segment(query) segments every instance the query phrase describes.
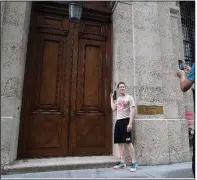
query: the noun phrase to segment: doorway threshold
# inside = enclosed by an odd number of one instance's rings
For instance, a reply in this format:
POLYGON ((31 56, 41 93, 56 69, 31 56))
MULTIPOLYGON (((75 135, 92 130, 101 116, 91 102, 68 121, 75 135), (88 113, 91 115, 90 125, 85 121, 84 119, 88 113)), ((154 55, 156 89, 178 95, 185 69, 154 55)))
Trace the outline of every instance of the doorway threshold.
POLYGON ((116 157, 111 155, 112 156, 89 156, 69 157, 46 158, 32 159, 27 159, 17 160, 12 163, 13 164, 6 165, 4 166, 2 174, 6 175, 9 174, 14 174, 38 172, 55 171, 69 170, 80 169, 84 169, 103 168, 107 168, 111 167, 120 160, 116 157))

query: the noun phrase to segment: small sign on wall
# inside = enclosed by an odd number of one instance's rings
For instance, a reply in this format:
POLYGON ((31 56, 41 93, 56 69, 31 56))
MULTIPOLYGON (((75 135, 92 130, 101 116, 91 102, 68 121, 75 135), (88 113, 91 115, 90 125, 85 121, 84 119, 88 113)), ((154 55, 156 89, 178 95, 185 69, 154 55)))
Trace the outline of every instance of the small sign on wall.
POLYGON ((138 114, 146 115, 150 115, 163 114, 164 113, 163 110, 163 106, 155 106, 157 105, 152 106, 140 105, 137 106, 138 112, 138 114))

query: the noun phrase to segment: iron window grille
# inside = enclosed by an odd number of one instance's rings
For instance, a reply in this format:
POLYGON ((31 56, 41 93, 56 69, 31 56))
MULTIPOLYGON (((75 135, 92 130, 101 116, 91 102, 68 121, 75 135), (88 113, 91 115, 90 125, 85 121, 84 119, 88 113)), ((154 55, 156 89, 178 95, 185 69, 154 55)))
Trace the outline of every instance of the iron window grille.
POLYGON ((184 49, 184 58, 185 64, 189 65, 191 66, 195 61, 195 1, 184 1, 180 2, 181 19, 182 25, 183 41, 184 49))

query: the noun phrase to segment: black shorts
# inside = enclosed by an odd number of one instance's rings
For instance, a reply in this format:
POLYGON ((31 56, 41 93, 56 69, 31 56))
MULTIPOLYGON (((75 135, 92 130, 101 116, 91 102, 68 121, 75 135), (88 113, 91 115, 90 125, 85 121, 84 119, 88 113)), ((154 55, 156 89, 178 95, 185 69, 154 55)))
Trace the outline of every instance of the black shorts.
POLYGON ((127 118, 124 118, 126 119, 120 119, 116 121, 114 132, 114 144, 119 143, 131 143, 131 131, 129 132, 127 132, 127 125, 129 124, 129 120, 131 119, 127 118))

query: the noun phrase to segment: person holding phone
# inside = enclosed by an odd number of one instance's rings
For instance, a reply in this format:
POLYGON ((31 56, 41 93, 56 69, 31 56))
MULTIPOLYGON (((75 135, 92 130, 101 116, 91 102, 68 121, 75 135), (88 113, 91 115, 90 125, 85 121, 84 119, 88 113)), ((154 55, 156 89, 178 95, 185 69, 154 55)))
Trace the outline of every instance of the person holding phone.
POLYGON ((133 96, 126 94, 126 89, 124 81, 117 84, 117 88, 120 96, 118 98, 114 97, 114 93, 111 93, 111 107, 113 111, 117 111, 117 118, 114 131, 114 144, 118 144, 119 148, 120 158, 120 162, 117 163, 114 167, 114 169, 125 168, 127 167, 125 162, 124 153, 124 146, 128 146, 129 152, 131 156, 132 160, 131 166, 130 167, 130 171, 132 172, 136 171, 136 170, 138 166, 136 161, 135 152, 134 148, 131 142, 131 136, 132 124, 134 120, 135 110, 135 102, 133 96), (116 100, 114 103, 115 98, 116 100))
MULTIPOLYGON (((185 66, 185 71, 180 69, 178 70, 177 75, 180 79, 180 89, 184 92, 188 91, 193 85, 195 82, 195 64, 193 64, 192 67, 188 66, 185 66), (186 72, 188 73, 186 76, 186 72)), ((194 130, 193 139, 193 151, 192 164, 192 168, 194 177, 195 179, 195 132, 194 130)), ((195 92, 193 92, 194 94, 194 108, 195 106, 195 92)), ((193 91, 195 91, 194 89, 193 91)))

